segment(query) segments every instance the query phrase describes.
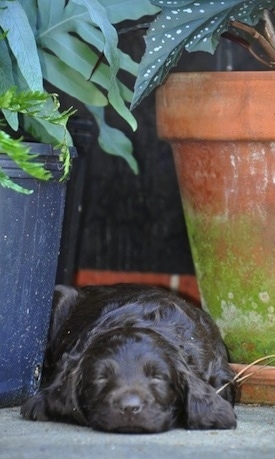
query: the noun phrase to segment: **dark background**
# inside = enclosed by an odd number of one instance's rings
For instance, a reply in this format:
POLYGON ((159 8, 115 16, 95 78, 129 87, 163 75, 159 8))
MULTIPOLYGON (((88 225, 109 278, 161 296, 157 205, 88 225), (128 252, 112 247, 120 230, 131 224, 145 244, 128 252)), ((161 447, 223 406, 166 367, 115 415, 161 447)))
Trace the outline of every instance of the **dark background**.
MULTIPOLYGON (((123 159, 102 152, 97 144, 97 129, 92 119, 83 107, 79 107, 78 117, 72 121, 71 128, 82 166, 81 179, 72 178, 70 186, 73 190, 72 196, 83 191, 81 202, 80 226, 77 237, 76 252, 74 259, 74 271, 82 269, 190 274, 194 272, 173 160, 170 146, 157 138, 155 119, 155 93, 151 93, 135 110, 134 114, 138 121, 138 130, 134 133, 118 117, 112 110, 108 110, 107 115, 108 122, 113 126, 123 129, 133 142, 134 154, 139 166, 139 173, 136 177, 123 159)), ((204 53, 184 53, 175 71, 240 70, 263 69, 245 50, 223 38, 223 42, 214 56, 204 53)), ((121 45, 135 60, 139 61, 144 49, 143 36, 144 31, 138 30, 121 36, 121 45)))

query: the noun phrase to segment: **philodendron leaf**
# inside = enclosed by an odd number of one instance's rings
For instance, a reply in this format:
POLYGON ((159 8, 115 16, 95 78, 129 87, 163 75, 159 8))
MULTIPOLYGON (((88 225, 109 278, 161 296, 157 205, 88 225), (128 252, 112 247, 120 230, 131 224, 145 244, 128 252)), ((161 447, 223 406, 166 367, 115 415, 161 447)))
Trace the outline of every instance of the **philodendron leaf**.
POLYGON ((104 36, 104 42, 103 53, 110 66, 111 71, 110 80, 110 88, 108 92, 108 98, 110 103, 121 116, 129 123, 134 131, 137 127, 137 122, 125 104, 121 96, 119 86, 117 80, 117 74, 120 68, 120 60, 117 47, 118 45, 118 39, 117 32, 108 19, 104 6, 97 0, 89 1, 91 0, 73 0, 73 2, 86 8, 89 14, 91 21, 98 26, 104 36))
POLYGON ((115 18, 123 20, 145 14, 151 14, 158 9, 152 6, 149 0, 144 0, 132 3, 132 8, 125 4, 125 0, 111 0, 106 3, 102 0, 73 0, 54 2, 47 0, 37 0, 38 9, 40 18, 36 35, 43 75, 49 82, 82 102, 90 105, 101 106, 111 104, 116 111, 135 129, 136 121, 126 105, 131 97, 129 90, 118 79, 118 71, 123 68, 128 72, 137 75, 137 64, 119 50, 117 33, 109 18, 115 15, 108 12, 111 7, 116 9, 115 18), (106 59, 100 62, 102 52, 106 59), (95 86, 93 82, 100 86, 95 86))
POLYGON ((184 48, 190 52, 197 51, 205 51, 213 53, 218 45, 222 33, 228 29, 229 22, 234 19, 254 26, 259 20, 264 9, 274 6, 274 0, 255 0, 251 1, 229 0, 222 1, 218 0, 192 0, 151 0, 152 4, 161 8, 161 12, 152 23, 145 39, 146 45, 146 51, 140 64, 131 108, 133 108, 158 85, 162 82, 172 67, 175 66, 184 48))
POLYGON ((108 125, 105 121, 103 108, 98 107, 94 107, 86 106, 93 115, 96 121, 99 128, 99 134, 98 141, 101 148, 106 152, 110 154, 119 156, 123 158, 128 164, 134 173, 137 174, 138 172, 138 166, 136 161, 133 155, 133 147, 130 141, 123 132, 119 130, 108 125))
MULTIPOLYGON (((0 41, 0 94, 1 94, 8 90, 10 87, 15 85, 13 73, 12 64, 11 58, 8 49, 7 44, 3 37, 0 41)), ((17 130, 19 125, 18 121, 18 117, 17 113, 13 113, 6 109, 2 109, 3 114, 7 122, 13 130, 17 130)))
MULTIPOLYGON (((28 18, 30 25, 34 31, 37 25, 37 21, 38 17, 37 12, 37 0, 18 0, 19 2, 27 13, 28 18)), ((56 3, 60 3, 60 1, 56 3)))
POLYGON ((94 105, 104 106, 108 103, 107 99, 101 91, 96 88, 94 84, 87 80, 76 70, 71 66, 69 66, 52 54, 40 49, 39 54, 41 57, 43 72, 48 81, 56 87, 64 91, 68 94, 82 102, 94 105))
POLYGON ((10 49, 14 56, 21 73, 23 75, 29 89, 32 90, 43 90, 42 75, 37 50, 34 33, 29 23, 26 13, 18 0, 1 0, 0 17, 0 26, 3 31, 7 33, 6 39, 7 39, 10 49))

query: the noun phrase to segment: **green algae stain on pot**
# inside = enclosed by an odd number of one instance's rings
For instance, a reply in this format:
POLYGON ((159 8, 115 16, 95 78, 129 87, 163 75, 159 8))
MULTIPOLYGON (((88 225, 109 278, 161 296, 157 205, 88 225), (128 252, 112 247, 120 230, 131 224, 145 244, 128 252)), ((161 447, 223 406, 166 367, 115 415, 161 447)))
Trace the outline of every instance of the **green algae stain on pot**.
POLYGON ((173 74, 157 93, 157 124, 160 137, 171 143, 192 251, 203 303, 218 323, 230 350, 232 361, 245 363, 274 352, 275 345, 275 158, 274 125, 275 115, 274 104, 275 96, 274 87, 275 75, 270 72, 215 72, 190 74, 173 74))
MULTIPOLYGON (((221 330, 230 353, 231 360, 240 363, 249 363, 274 352, 274 308, 270 307, 271 312, 270 314, 271 320, 265 319, 263 314, 254 311, 248 312, 242 311, 240 307, 236 306, 235 314, 234 314, 232 319, 232 312, 228 314, 227 305, 222 304, 222 308, 223 310, 221 318, 216 320, 217 325, 221 330)), ((232 307, 230 304, 230 310, 232 307)))
POLYGON ((202 213, 194 214, 185 203, 185 213, 187 226, 197 277, 201 293, 203 307, 208 310, 216 322, 228 347, 232 361, 240 363, 247 363, 274 352, 275 344, 275 246, 274 241, 268 241, 268 232, 264 235, 262 226, 253 215, 240 215, 228 220, 217 216, 212 218, 202 213))

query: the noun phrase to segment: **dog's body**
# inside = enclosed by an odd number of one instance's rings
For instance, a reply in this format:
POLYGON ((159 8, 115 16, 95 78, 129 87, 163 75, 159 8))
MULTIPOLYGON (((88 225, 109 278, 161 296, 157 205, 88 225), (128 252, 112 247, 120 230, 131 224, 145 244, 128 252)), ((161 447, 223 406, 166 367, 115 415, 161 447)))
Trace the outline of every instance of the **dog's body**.
POLYGON ((234 374, 228 363, 226 350, 216 327, 206 312, 191 306, 175 295, 159 288, 127 284, 119 284, 112 286, 75 288, 60 286, 56 287, 53 315, 45 368, 45 376, 48 384, 24 404, 21 411, 24 417, 35 420, 52 420, 74 422, 100 430, 123 432, 159 432, 181 426, 189 429, 234 428, 236 424, 233 408, 235 392, 234 385, 230 384, 217 395, 216 390, 234 379, 234 374))

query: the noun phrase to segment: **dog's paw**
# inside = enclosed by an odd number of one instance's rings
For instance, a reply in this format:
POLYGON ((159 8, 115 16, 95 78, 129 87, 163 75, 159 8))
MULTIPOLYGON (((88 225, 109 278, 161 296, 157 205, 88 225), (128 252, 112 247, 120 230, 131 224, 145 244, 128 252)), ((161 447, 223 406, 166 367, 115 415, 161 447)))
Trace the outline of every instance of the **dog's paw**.
POLYGON ((50 419, 49 418, 46 411, 46 404, 44 395, 40 392, 27 400, 22 406, 21 409, 21 414, 25 419, 37 421, 47 421, 50 419))

